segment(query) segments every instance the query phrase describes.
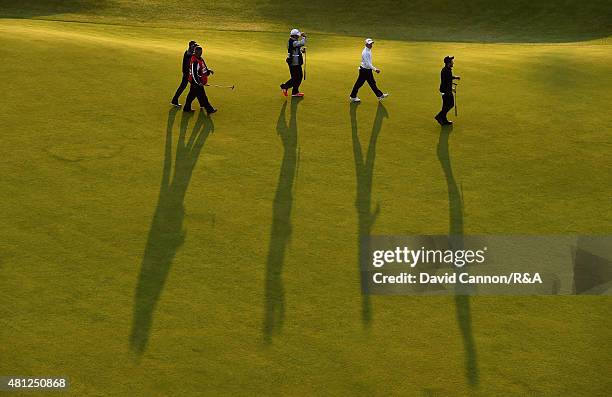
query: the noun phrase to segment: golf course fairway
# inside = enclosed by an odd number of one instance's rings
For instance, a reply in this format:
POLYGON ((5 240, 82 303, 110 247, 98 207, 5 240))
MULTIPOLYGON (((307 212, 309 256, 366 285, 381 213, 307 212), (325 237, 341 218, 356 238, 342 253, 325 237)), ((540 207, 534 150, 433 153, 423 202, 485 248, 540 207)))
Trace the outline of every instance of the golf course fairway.
POLYGON ((518 396, 606 396, 611 390, 612 321, 609 296, 471 297, 361 296, 359 274, 359 236, 378 235, 448 234, 454 224, 450 186, 460 189, 463 234, 538 235, 606 235, 612 231, 612 128, 609 115, 612 104, 612 59, 610 12, 604 1, 593 1, 594 14, 560 17, 569 35, 535 22, 515 35, 506 30, 522 17, 511 10, 499 17, 515 18, 493 30, 475 10, 462 16, 475 23, 461 35, 461 20, 448 23, 445 40, 433 27, 405 26, 392 18, 392 1, 382 1, 372 30, 354 14, 343 23, 341 1, 306 6, 304 20, 288 20, 270 0, 239 12, 247 2, 240 0, 232 6, 213 1, 209 13, 199 9, 203 23, 190 23, 175 2, 93 2, 11 1, 0 15, 1 150, 0 155, 0 375, 70 377, 70 395, 89 396, 285 395, 518 396), (208 98, 219 112, 209 117, 201 110, 189 115, 168 104, 180 80, 180 57, 191 38, 203 45, 206 62, 216 71, 210 82, 235 88, 207 87, 208 98), (309 33, 305 99, 284 98, 278 87, 288 76, 285 58, 287 34, 294 24, 309 33), (432 117, 440 108, 439 79, 444 55, 455 55, 455 73, 462 76, 457 95, 458 115, 452 130, 442 129, 432 117), (364 37, 375 38, 374 64, 382 70, 376 81, 391 96, 380 104, 366 85, 360 90, 361 105, 349 105, 348 95, 356 77, 364 37), (601 25, 585 25, 591 16, 601 25))

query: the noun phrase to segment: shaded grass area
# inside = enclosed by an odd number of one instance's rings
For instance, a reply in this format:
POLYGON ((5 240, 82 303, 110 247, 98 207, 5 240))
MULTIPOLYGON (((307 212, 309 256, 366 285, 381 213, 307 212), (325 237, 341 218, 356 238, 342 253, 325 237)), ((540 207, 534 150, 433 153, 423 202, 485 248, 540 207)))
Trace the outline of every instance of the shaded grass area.
POLYGON ((612 59, 606 45, 550 45, 415 44, 380 40, 375 50, 379 86, 392 94, 382 110, 366 86, 360 93, 363 103, 354 109, 347 102, 362 42, 351 37, 325 36, 311 42, 306 98, 297 105, 279 96, 278 84, 287 78, 284 50, 285 34, 202 31, 188 34, 207 39, 207 62, 216 70, 214 82, 237 84, 235 92, 208 89, 210 100, 221 111, 214 115, 214 134, 209 119, 170 114, 168 103, 179 81, 178 66, 187 32, 164 29, 136 28, 0 20, 0 45, 9 58, 29 61, 0 63, 3 87, 0 179, 3 187, 0 256, 0 341, 0 373, 70 375, 74 395, 100 395, 111 390, 120 395, 194 394, 465 395, 605 395, 611 386, 608 377, 610 342, 609 298, 602 297, 475 297, 467 304, 450 297, 371 297, 366 328, 357 265, 359 234, 443 234, 460 227, 464 233, 602 234, 610 232, 610 127, 600 113, 610 107, 609 80, 602 80, 612 59), (441 55, 453 52, 457 57, 460 113, 452 133, 444 135, 432 118, 441 104, 437 92, 441 55), (242 39, 254 46, 250 63, 241 63, 242 39))
POLYGON ((295 26, 307 31, 419 41, 478 42, 567 42, 609 38, 612 34, 612 12, 607 1, 601 0, 582 1, 526 0, 503 2, 488 0, 412 0, 408 1, 380 0, 373 4, 370 0, 313 0, 292 6, 285 2, 269 0, 202 1, 198 0, 105 0, 101 1, 87 0, 4 0, 0 16, 12 18, 37 18, 86 22, 134 25, 140 24, 194 30, 203 29, 248 30, 286 32, 295 26))

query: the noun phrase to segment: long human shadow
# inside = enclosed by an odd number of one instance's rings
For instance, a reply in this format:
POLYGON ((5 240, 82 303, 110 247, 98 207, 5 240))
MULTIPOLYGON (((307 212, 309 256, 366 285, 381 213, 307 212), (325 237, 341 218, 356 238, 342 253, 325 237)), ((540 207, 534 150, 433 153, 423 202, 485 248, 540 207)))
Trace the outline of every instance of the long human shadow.
MULTIPOLYGON (((437 150, 437 155, 446 178, 448 192, 449 208, 449 238, 452 249, 458 250, 463 249, 464 222, 463 209, 463 199, 457 183, 453 174, 449 150, 449 138, 452 131, 452 126, 443 126, 441 128, 437 150)), ((455 300, 456 316, 462 336, 466 358, 466 376, 470 384, 474 386, 478 384, 479 378, 476 348, 472 328, 472 324, 470 304, 470 296, 461 291, 456 291, 455 300)))
POLYGON ((277 186, 273 204, 273 214, 266 268, 265 295, 265 311, 263 327, 264 339, 265 343, 271 343, 273 336, 281 333, 285 312, 285 302, 282 275, 286 251, 292 235, 291 216, 293 201, 293 190, 298 160, 298 144, 297 111, 301 98, 291 98, 290 120, 288 125, 286 121, 286 114, 287 102, 284 102, 277 121, 276 130, 283 144, 283 154, 277 186))
POLYGON ((356 198, 355 203, 358 220, 358 256, 357 260, 360 273, 362 308, 362 321, 365 327, 370 325, 372 318, 372 311, 370 299, 367 289, 367 279, 361 271, 360 258, 369 255, 370 250, 369 241, 371 230, 380 211, 380 206, 377 202, 376 208, 372 211, 371 195, 372 191, 373 173, 376 154, 376 143, 381 130, 384 118, 388 118, 388 113, 385 107, 379 102, 371 132, 365 159, 363 153, 358 134, 357 118, 356 116, 358 103, 350 103, 350 114, 356 177, 356 198))
POLYGON ((189 137, 187 137, 187 129, 192 113, 184 113, 181 119, 173 173, 172 165, 173 127, 177 110, 175 107, 169 111, 166 130, 166 139, 161 186, 155 211, 150 228, 143 256, 138 283, 135 292, 132 327, 129 341, 131 349, 140 356, 146 349, 152 327, 153 317, 176 253, 183 243, 185 238, 183 223, 185 213, 184 206, 184 198, 201 151, 208 136, 214 129, 212 120, 204 116, 204 112, 200 112, 189 137))

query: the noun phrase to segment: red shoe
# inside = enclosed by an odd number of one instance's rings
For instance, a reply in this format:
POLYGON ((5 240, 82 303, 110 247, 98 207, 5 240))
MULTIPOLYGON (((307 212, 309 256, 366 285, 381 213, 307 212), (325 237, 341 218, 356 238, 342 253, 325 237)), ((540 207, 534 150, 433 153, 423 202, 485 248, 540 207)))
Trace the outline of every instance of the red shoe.
POLYGON ((292 97, 304 97, 304 93, 300 92, 296 94, 292 94, 292 97))
POLYGON ((288 90, 282 87, 282 84, 281 87, 282 93, 286 98, 288 95, 288 90))

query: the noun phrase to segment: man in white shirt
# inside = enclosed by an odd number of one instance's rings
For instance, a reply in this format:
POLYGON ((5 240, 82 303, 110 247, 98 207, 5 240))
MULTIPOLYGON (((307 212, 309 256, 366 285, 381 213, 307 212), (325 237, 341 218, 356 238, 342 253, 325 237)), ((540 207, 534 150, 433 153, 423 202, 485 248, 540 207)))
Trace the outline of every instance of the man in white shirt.
POLYGON ((361 101, 357 96, 358 91, 366 80, 377 97, 380 102, 390 94, 386 93, 383 93, 377 86, 372 72, 380 73, 380 69, 376 68, 372 63, 372 48, 374 41, 370 38, 365 39, 365 47, 362 52, 361 62, 359 70, 359 75, 350 95, 350 102, 359 102, 361 101))

